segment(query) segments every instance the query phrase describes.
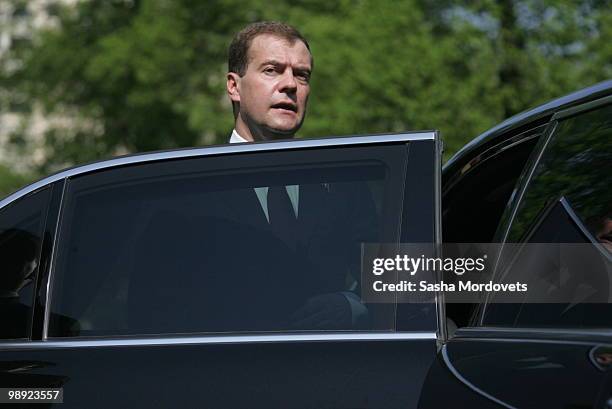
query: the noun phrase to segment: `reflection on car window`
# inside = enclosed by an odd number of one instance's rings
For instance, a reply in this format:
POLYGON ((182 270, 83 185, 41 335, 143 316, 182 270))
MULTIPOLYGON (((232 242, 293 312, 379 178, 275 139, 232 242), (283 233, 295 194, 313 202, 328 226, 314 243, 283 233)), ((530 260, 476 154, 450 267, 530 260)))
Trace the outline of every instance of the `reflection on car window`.
POLYGON ((31 321, 32 306, 36 272, 39 263, 43 224, 49 196, 49 189, 44 189, 17 201, 0 211, 0 260, 2 260, 2 269, 0 273, 0 339, 7 339, 28 338, 31 321))
POLYGON ((612 177, 610 167, 612 160, 612 106, 607 106, 561 122, 553 136, 526 192, 515 221, 511 229, 508 241, 518 242, 523 238, 538 215, 548 205, 563 196, 567 198, 574 210, 595 237, 608 246, 612 213, 612 177))
MULTIPOLYGON (((568 272, 557 271, 556 280, 547 272, 550 283, 550 304, 496 305, 488 306, 483 322, 488 325, 582 327, 610 327, 612 320, 609 301, 612 295, 609 257, 612 250, 610 235, 612 227, 612 178, 609 170, 612 159, 612 106, 606 106, 562 121, 553 135, 526 191, 508 237, 508 242, 551 243, 594 243, 592 260, 597 259, 597 269, 589 269, 590 275, 580 271, 569 271, 570 277, 565 281, 565 286, 559 286, 559 276, 568 272), (560 292, 577 291, 586 287, 592 288, 597 300, 608 298, 608 304, 583 302, 576 305, 558 304, 554 295, 560 292)), ((534 276, 530 280, 535 282, 543 278, 534 276)))
POLYGON ((369 329, 390 330, 394 328, 394 309, 389 305, 365 306, 359 297, 361 243, 398 239, 383 236, 382 226, 398 211, 388 207, 401 201, 384 199, 393 192, 388 182, 389 164, 376 160, 314 166, 306 164, 276 165, 232 168, 230 160, 205 158, 136 166, 76 179, 69 184, 61 231, 62 250, 58 257, 53 289, 52 312, 78 320, 79 334, 51 319, 49 336, 85 335, 240 332, 369 329))

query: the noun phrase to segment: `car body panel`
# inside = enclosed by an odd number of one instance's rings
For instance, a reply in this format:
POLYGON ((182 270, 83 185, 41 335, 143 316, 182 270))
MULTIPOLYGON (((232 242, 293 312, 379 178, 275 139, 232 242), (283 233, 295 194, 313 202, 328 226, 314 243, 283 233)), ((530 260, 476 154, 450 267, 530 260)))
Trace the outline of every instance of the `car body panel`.
POLYGON ((11 361, 3 360, 2 366, 13 366, 13 372, 1 374, 3 386, 64 387, 64 402, 56 407, 155 407, 296 408, 328 407, 343 408, 382 407, 392 408, 415 407, 421 385, 435 352, 435 340, 433 334, 415 334, 415 339, 402 339, 389 334, 388 339, 380 335, 378 340, 356 339, 348 341, 348 335, 337 341, 323 336, 292 340, 269 336, 266 343, 254 337, 248 341, 208 338, 205 343, 195 339, 188 343, 164 343, 163 339, 150 346, 150 340, 132 340, 130 344, 113 346, 111 341, 101 345, 77 341, 55 348, 53 340, 43 347, 29 350, 11 351, 11 361))

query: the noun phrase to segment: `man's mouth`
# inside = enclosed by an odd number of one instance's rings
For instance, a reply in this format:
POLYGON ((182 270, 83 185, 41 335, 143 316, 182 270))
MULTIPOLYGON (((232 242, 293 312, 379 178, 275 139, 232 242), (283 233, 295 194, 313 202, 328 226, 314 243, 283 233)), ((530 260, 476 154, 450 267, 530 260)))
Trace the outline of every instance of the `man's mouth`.
POLYGON ((297 113, 297 107, 295 104, 283 102, 281 103, 279 103, 272 105, 273 110, 274 109, 281 109, 297 113))

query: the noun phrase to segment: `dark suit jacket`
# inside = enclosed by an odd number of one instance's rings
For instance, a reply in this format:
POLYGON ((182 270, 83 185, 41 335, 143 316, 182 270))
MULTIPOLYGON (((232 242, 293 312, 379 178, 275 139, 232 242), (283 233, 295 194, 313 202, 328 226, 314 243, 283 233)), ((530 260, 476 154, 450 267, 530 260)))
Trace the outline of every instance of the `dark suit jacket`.
POLYGON ((346 277, 349 272, 357 279, 361 241, 375 241, 376 217, 371 196, 365 184, 326 185, 319 184, 301 185, 299 195, 297 245, 293 250, 274 235, 253 189, 249 188, 203 194, 197 200, 185 205, 184 211, 156 209, 140 241, 136 264, 129 291, 130 325, 137 333, 163 329, 168 332, 191 332, 205 328, 209 331, 252 330, 279 330, 288 328, 290 315, 314 295, 346 290, 346 277))

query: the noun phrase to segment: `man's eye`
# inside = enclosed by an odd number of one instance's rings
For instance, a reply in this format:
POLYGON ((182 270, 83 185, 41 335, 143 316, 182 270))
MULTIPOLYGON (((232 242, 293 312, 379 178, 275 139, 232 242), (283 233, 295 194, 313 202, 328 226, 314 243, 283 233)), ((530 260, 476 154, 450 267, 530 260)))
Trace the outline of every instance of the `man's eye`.
POLYGON ((272 74, 276 72, 277 71, 273 68, 275 67, 269 67, 264 69, 264 72, 268 74, 272 74))

